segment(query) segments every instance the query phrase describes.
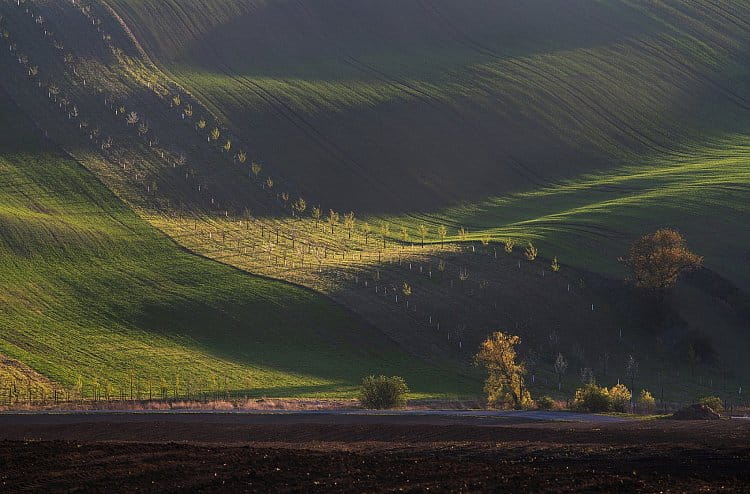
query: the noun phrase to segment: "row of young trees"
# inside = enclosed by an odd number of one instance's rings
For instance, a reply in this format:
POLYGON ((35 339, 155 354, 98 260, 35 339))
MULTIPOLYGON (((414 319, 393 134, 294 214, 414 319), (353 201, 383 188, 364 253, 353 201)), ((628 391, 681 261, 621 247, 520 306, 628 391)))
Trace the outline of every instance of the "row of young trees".
MULTIPOLYGON (((139 136, 143 137, 149 134, 151 127, 147 120, 135 110, 128 111, 124 105, 117 105, 114 110, 116 116, 123 115, 128 126, 137 127, 139 136)), ((342 215, 330 209, 326 219, 332 233, 341 224, 351 238, 356 220, 353 212, 342 215)), ((280 197, 285 205, 289 205, 293 216, 302 217, 307 209, 307 201, 301 197, 290 203, 290 193, 282 192, 280 197)), ((195 111, 191 103, 183 103, 181 95, 177 94, 170 97, 170 105, 174 108, 182 107, 182 118, 191 117, 195 111)), ((391 227, 386 223, 381 223, 379 231, 385 249, 386 241, 391 235, 391 227)), ((523 252, 527 259, 535 260, 538 254, 537 248, 530 243, 523 252)), ((367 245, 374 229, 366 222, 361 226, 367 245)), ((313 206, 310 211, 317 224, 323 215, 321 206, 313 206)), ((57 101, 57 95, 61 91, 55 83, 49 83, 49 97, 57 101)), ((435 233, 441 242, 445 242, 447 235, 447 227, 438 226, 435 233)), ((250 173, 257 178, 263 168, 259 163, 253 162, 250 167, 250 173)), ((217 141, 223 132, 215 126, 209 133, 209 140, 217 141)), ((81 9, 84 15, 93 19, 90 9, 81 2, 71 2, 81 9)), ((428 235, 428 228, 422 224, 418 228, 423 246, 428 235)), ((111 136, 101 140, 102 150, 111 148, 113 143, 111 136)), ((239 151, 234 158, 242 164, 247 161, 247 153, 239 151)), ((68 112, 68 118, 78 118, 79 112, 77 105, 72 105, 72 109, 68 112)), ((400 239, 408 243, 410 234, 406 228, 402 226, 400 239)), ((173 159, 173 164, 184 164, 186 160, 184 154, 180 154, 173 159)), ((465 241, 468 233, 465 228, 459 228, 457 233, 460 240, 465 241)), ((100 132, 98 127, 93 127, 89 136, 92 140, 99 137, 100 132)), ((196 129, 207 128, 206 120, 202 118, 196 122, 196 129)), ((561 269, 558 260, 554 258, 550 268, 554 271, 561 269)), ((78 124, 80 129, 89 127, 89 122, 82 118, 78 124)), ((273 180, 269 176, 264 182, 264 187, 273 188, 273 180)), ((509 251, 513 249, 513 241, 505 241, 505 248, 509 251)), ((223 147, 225 151, 231 150, 231 139, 225 142, 223 147)), ((73 56, 69 52, 64 59, 72 64, 73 56)), ((70 104, 68 98, 62 98, 61 104, 66 107, 70 104)), ((31 73, 38 73, 38 66, 30 67, 31 73)), ((150 146, 159 140, 155 137, 148 142, 150 146)), ((102 21, 96 17, 95 25, 100 26, 102 21)), ((156 187, 155 183, 147 186, 149 190, 156 187)), ((104 40, 111 40, 111 36, 105 35, 104 40)), ((482 239, 482 244, 489 241, 482 239)))
MULTIPOLYGON (((667 289, 675 283, 679 272, 701 262, 698 258, 690 256, 670 232, 658 232, 640 246, 632 248, 628 257, 622 260, 631 268, 632 278, 637 285, 652 291, 657 298, 662 298, 667 289), (645 249, 650 244, 661 244, 660 257, 655 257, 645 249)), ((308 210, 317 224, 324 219, 333 236, 340 225, 347 231, 350 238, 357 225, 354 213, 350 212, 342 216, 331 209, 323 219, 321 206, 314 206, 308 210)), ((116 108, 115 114, 124 116, 127 125, 136 128, 139 136, 146 137, 151 130, 149 123, 135 111, 126 112, 126 108, 122 105, 116 108)), ((293 216, 302 218, 308 208, 307 201, 301 197, 291 202, 290 193, 282 192, 279 196, 282 202, 291 208, 293 216)), ((232 138, 220 139, 224 133, 216 126, 208 130, 207 141, 219 144, 223 152, 228 153, 233 150, 232 138)), ((182 118, 193 117, 194 109, 191 103, 184 103, 179 95, 173 95, 170 101, 170 106, 181 109, 182 118)), ((31 64, 26 56, 21 54, 18 61, 27 68, 29 76, 33 78, 39 75, 39 66, 31 64)), ((387 239, 392 236, 392 226, 383 221, 377 229, 385 248, 387 239)), ((539 255, 537 249, 530 241, 522 253, 527 260, 535 261, 539 255)), ((366 246, 374 229, 368 222, 362 222, 359 229, 364 236, 366 246)), ((423 223, 417 227, 422 246, 432 233, 423 223)), ((47 85, 48 97, 56 102, 60 89, 55 83, 47 85)), ((447 227, 438 225, 433 233, 444 243, 447 236, 447 227)), ((249 173, 258 179, 263 168, 259 163, 251 162, 249 173)), ((413 287, 404 281, 401 291, 407 301, 413 291, 413 287)), ((233 159, 242 164, 248 161, 247 153, 238 150, 233 159)), ((468 240, 468 230, 459 227, 456 235, 460 241, 468 240)), ((410 231, 402 226, 400 240, 406 243, 410 241, 410 231)), ((502 245, 506 252, 513 252, 515 242, 508 240, 502 245)), ((204 130, 208 128, 206 120, 202 118, 196 122, 196 129, 204 130)), ((268 176, 263 182, 263 187, 269 190, 275 186, 273 180, 268 176)), ((560 365, 555 367, 564 373, 567 365, 563 356, 559 354, 560 365)), ((560 271, 559 263, 555 257, 550 266, 551 271, 560 271)), ((79 123, 79 129, 91 126, 83 118, 79 123)), ((73 105, 69 114, 78 117, 78 107, 73 105)), ((111 146, 111 138, 105 138, 103 148, 111 146)), ((489 239, 481 238, 482 245, 489 246, 489 239)), ((35 16, 35 22, 43 24, 44 20, 35 16)), ((98 137, 97 131, 92 129, 90 136, 98 137)), ((65 55, 66 59, 72 61, 72 56, 65 55)))

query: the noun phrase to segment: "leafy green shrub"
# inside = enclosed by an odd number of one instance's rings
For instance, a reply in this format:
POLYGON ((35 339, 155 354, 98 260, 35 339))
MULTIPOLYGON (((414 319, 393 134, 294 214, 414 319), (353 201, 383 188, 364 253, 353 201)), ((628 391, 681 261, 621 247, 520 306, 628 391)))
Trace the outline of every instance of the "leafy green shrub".
POLYGON ((609 392, 606 387, 599 387, 594 381, 576 390, 574 401, 574 407, 577 409, 590 412, 605 412, 611 410, 611 402, 609 392))
POLYGON ((624 384, 618 384, 609 389, 609 396, 612 409, 617 412, 626 412, 628 409, 628 404, 633 395, 624 384))
POLYGON ((724 411, 723 402, 719 397, 715 396, 707 396, 709 397, 704 397, 699 400, 699 404, 705 405, 709 407, 714 411, 718 413, 724 411))
POLYGON ((656 401, 652 394, 648 391, 644 389, 641 392, 637 400, 637 406, 639 411, 648 413, 653 411, 656 407, 656 401))
POLYGON ((537 407, 541 410, 551 410, 555 408, 556 404, 553 398, 549 396, 544 396, 536 400, 537 407))
POLYGON ((360 392, 360 402, 365 408, 376 409, 383 409, 404 406, 406 402, 406 395, 409 391, 407 384, 403 378, 396 376, 389 377, 381 375, 382 376, 368 376, 363 379, 360 392))

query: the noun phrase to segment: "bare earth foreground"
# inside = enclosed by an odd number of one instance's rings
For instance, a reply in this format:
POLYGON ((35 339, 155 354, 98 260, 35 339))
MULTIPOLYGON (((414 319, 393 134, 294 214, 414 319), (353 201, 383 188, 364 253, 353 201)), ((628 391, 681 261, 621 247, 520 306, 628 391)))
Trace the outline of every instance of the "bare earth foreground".
POLYGON ((681 422, 669 420, 625 421, 604 417, 587 420, 578 415, 488 414, 454 413, 434 414, 306 413, 182 413, 0 414, 0 491, 232 491, 290 492, 493 491, 645 491, 649 492, 750 491, 750 421, 737 419, 708 422, 681 422))

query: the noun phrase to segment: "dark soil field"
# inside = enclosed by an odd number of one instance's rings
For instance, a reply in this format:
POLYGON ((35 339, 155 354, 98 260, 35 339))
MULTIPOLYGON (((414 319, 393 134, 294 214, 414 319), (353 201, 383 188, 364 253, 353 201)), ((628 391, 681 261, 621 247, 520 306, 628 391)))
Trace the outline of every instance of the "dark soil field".
POLYGON ((1 491, 144 491, 373 492, 565 491, 654 492, 747 491, 750 484, 750 421, 732 420, 705 422, 658 420, 599 424, 461 420, 449 423, 426 417, 420 424, 412 418, 401 424, 394 418, 339 422, 338 416, 307 423, 281 418, 258 422, 216 417, 210 421, 158 417, 120 421, 115 417, 107 421, 82 418, 80 424, 55 424, 55 418, 3 418, 0 427, 1 491))

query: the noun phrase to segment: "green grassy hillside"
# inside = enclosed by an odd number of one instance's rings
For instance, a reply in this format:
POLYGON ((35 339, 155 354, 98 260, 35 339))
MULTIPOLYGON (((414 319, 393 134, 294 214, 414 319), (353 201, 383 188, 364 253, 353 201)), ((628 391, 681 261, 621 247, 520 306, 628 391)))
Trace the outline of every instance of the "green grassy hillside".
POLYGON ((749 201, 747 144, 750 131, 750 8, 743 2, 627 1, 567 2, 540 0, 528 2, 430 0, 395 2, 182 1, 110 0, 155 61, 227 121, 248 141, 247 147, 275 173, 291 179, 302 194, 335 206, 376 214, 407 212, 404 222, 415 234, 417 221, 467 227, 475 237, 538 239, 547 257, 557 255, 577 267, 620 276, 616 261, 633 237, 660 226, 678 227, 707 259, 708 266, 747 290, 750 286, 745 218, 749 201))
POLYGON ((360 2, 336 1, 304 2, 237 0, 211 1, 109 0, 156 62, 227 121, 246 139, 252 154, 294 181, 305 197, 317 197, 337 207, 376 212, 410 212, 416 209, 430 210, 511 192, 525 191, 594 171, 640 162, 646 156, 685 151, 685 147, 746 129, 750 99, 746 58, 750 50, 750 10, 743 1, 577 1, 535 0, 531 2, 431 0, 360 2))
MULTIPOLYGON (((750 90, 748 7, 743 2, 683 1, 496 1, 416 0, 371 2, 252 0, 94 0, 70 3, 29 0, 22 5, 0 4, 7 56, 0 58, 10 93, 27 114, 140 217, 187 249, 242 269, 313 287, 366 318, 403 349, 430 358, 439 369, 466 368, 478 344, 490 330, 505 329, 524 336, 524 357, 537 356, 539 382, 548 392, 557 351, 571 361, 563 392, 571 392, 581 368, 594 368, 599 379, 618 380, 627 355, 637 354, 646 386, 664 382, 679 399, 722 386, 722 394, 736 390, 749 365, 735 349, 747 346, 748 241, 750 90), (709 267, 671 296, 669 324, 655 321, 646 304, 622 284, 617 259, 635 236, 664 225, 681 229, 709 267), (526 263, 519 251, 506 257, 498 240, 536 241, 542 258, 526 263), (695 369, 687 347, 704 338, 715 352, 695 369), (298 196, 307 199, 303 220, 292 212, 298 196), (427 247, 419 246, 419 224, 428 226, 427 247), (548 270, 553 255, 564 264, 560 274, 548 270), (342 214, 329 225, 325 216, 330 207, 342 214), (356 211, 356 224, 342 222, 346 211, 356 211), (324 216, 320 222, 309 216, 318 203, 324 216), (438 226, 448 227, 447 240, 437 237, 438 226)), ((338 306, 325 305, 317 319, 301 315, 316 298, 305 292, 302 302, 271 293, 264 303, 286 300, 278 331, 254 333, 257 353, 238 359, 242 366, 276 355, 277 371, 316 367, 315 376, 348 376, 356 364, 331 360, 331 335, 353 335, 343 346, 386 352, 381 332, 339 331, 345 324, 333 323, 312 348, 298 344, 307 324, 345 317, 338 306)), ((244 311, 235 286, 223 279, 204 287, 207 298, 229 318, 216 324, 228 332, 218 347, 234 363, 244 318, 259 317, 261 304, 244 311)), ((392 368, 426 382, 432 379, 390 346, 392 368)), ((193 269, 160 269, 174 284, 193 286, 193 269)), ((179 316, 153 315, 143 318, 134 318, 128 305, 111 312, 139 325, 179 316)), ((153 266, 151 247, 133 254, 129 264, 153 266)), ((455 379, 429 389, 462 389, 455 379)), ((94 291, 103 292, 113 281, 103 281, 94 291)), ((34 356, 7 352, 25 362, 34 356)), ((49 260, 43 269, 66 263, 49 260)), ((180 305, 191 309, 197 296, 180 305)), ((163 256, 186 256, 174 249, 163 256)))
MULTIPOLYGON (((225 389, 257 396, 349 395, 362 376, 372 372, 403 373, 417 394, 476 393, 478 384, 412 359, 380 333, 326 299, 309 291, 282 283, 258 278, 186 253, 151 227, 111 195, 89 172, 44 140, 6 95, 0 92, 0 175, 0 354, 20 361, 64 388, 74 388, 80 376, 89 395, 95 383, 112 385, 116 393, 133 377, 142 394, 167 382, 171 393, 177 378, 180 392, 225 389)), ((3 378, 3 389, 10 383, 3 378)))

